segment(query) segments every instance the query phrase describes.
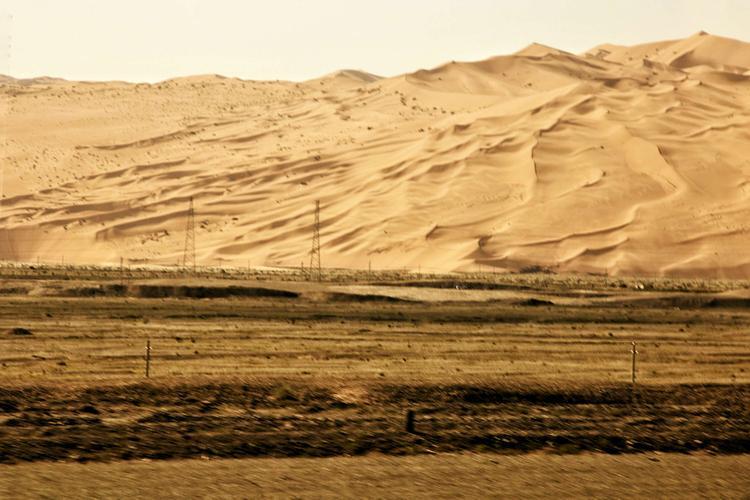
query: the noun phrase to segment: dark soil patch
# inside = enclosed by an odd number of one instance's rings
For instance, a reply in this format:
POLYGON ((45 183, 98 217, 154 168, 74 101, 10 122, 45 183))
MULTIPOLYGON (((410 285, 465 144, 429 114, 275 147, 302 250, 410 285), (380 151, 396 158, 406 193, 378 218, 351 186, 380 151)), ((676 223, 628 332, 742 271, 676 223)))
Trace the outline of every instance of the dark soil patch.
POLYGON ((553 306, 554 304, 552 301, 534 298, 530 298, 520 302, 520 305, 525 306, 537 307, 540 306, 553 306))
POLYGON ((632 388, 627 385, 556 387, 494 385, 374 385, 367 388, 366 403, 339 402, 335 391, 325 387, 280 383, 237 383, 166 386, 143 384, 76 390, 55 389, 46 392, 0 389, 0 401, 6 418, 0 428, 0 461, 158 459, 208 457, 295 456, 315 457, 376 452, 392 454, 475 451, 526 452, 541 450, 562 453, 593 451, 609 453, 634 453, 648 451, 675 452, 750 453, 750 385, 680 385, 632 388), (413 411, 413 428, 407 431, 406 416, 413 411), (231 413, 213 412, 222 405, 231 405, 231 413))
POLYGON ((412 287, 421 288, 449 289, 464 290, 523 290, 532 288, 524 285, 516 284, 497 283, 478 281, 472 281, 456 279, 457 280, 438 280, 381 282, 373 283, 373 285, 384 286, 412 287))
POLYGON ((16 327, 10 329, 6 331, 6 335, 13 336, 32 336, 33 334, 31 331, 25 328, 20 327, 16 327))
POLYGON ((396 303, 409 303, 416 302, 407 299, 375 294, 360 294, 348 293, 335 292, 327 294, 328 301, 337 302, 373 302, 396 303))
POLYGON ((245 298, 295 298, 300 297, 298 293, 282 290, 259 287, 229 286, 199 286, 177 285, 134 285, 128 286, 117 284, 109 284, 105 285, 67 288, 60 292, 61 296, 83 297, 117 297, 128 296, 142 298, 176 298, 207 299, 230 298, 234 297, 245 298))
POLYGON ((65 289, 62 293, 62 295, 78 297, 93 297, 116 296, 122 296, 126 294, 127 289, 124 285, 116 284, 111 285, 103 285, 71 288, 65 289))
POLYGON ((722 308, 750 308, 750 299, 746 298, 732 297, 714 297, 708 301, 705 305, 705 307, 722 308))
POLYGON ((284 290, 256 287, 241 287, 237 286, 219 287, 195 286, 176 286, 154 285, 138 285, 129 288, 128 293, 137 297, 146 298, 188 298, 197 299, 243 297, 293 298, 299 298, 299 293, 284 290))

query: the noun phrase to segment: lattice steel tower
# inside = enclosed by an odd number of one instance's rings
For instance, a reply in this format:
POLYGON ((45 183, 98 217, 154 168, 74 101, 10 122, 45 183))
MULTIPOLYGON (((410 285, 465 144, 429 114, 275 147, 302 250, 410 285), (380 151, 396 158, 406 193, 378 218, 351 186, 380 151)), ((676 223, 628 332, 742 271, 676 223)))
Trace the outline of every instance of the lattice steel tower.
POLYGON ((322 277, 321 266, 320 239, 320 204, 319 200, 316 200, 313 231, 312 247, 310 261, 310 279, 312 280, 316 272, 317 274, 317 281, 321 281, 322 277))
MULTIPOLYGON (((5 226, 0 231, 4 232, 5 245, 0 241, 0 262, 5 261, 12 261, 17 259, 16 251, 9 227, 8 227, 10 218, 6 216, 5 226), (6 250, 1 247, 6 246, 6 250)), ((4 192, 4 167, 0 167, 0 218, 4 215, 2 203, 4 192)))
POLYGON ((188 213, 187 214, 187 221, 185 243, 183 258, 183 266, 186 270, 192 265, 192 271, 196 272, 195 230, 195 214, 193 197, 190 197, 188 213))

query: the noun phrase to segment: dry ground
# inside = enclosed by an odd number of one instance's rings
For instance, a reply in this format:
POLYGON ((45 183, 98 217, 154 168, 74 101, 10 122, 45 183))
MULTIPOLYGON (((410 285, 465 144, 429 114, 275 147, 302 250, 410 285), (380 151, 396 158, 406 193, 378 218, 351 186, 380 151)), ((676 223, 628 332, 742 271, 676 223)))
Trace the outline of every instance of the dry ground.
MULTIPOLYGON (((179 279, 175 276, 132 278, 123 283, 81 274, 63 279, 26 272, 0 283, 0 459, 4 471, 49 471, 53 476, 63 470, 45 461, 90 462, 149 459, 359 456, 373 454, 421 456, 434 453, 493 452, 473 464, 511 453, 547 452, 586 461, 579 453, 698 452, 706 470, 726 464, 706 455, 743 454, 750 450, 750 314, 744 288, 731 283, 613 282, 601 277, 574 281, 552 277, 489 278, 485 279, 307 283, 286 279, 179 279), (638 386, 631 387, 631 339, 638 344, 638 386), (150 379, 144 377, 144 349, 147 338, 152 346, 150 379), (404 419, 409 410, 415 411, 415 429, 407 431, 404 419)), ((396 459, 363 457, 378 474, 392 475, 396 459)), ((454 464, 471 483, 482 468, 454 464)), ((322 494, 315 486, 300 484, 295 491, 322 494)), ((126 471, 137 463, 97 466, 126 471)), ((343 482, 351 468, 344 467, 337 473, 343 482)))
POLYGON ((87 275, 65 280, 25 275, 0 282, 0 374, 6 385, 113 384, 143 382, 145 340, 152 340, 152 375, 157 381, 172 378, 185 382, 197 377, 291 377, 329 380, 336 377, 395 382, 543 382, 616 383, 630 381, 630 341, 638 341, 639 380, 647 384, 750 383, 750 297, 737 284, 702 282, 637 282, 599 278, 568 281, 553 277, 521 277, 512 281, 491 276, 489 280, 431 280, 312 284, 273 276, 253 279, 128 279, 124 285, 87 275), (32 331, 32 336, 7 335, 6 330, 19 327, 32 331))
POLYGON ((750 479, 741 471, 750 469, 750 459, 746 456, 721 456, 657 454, 615 456, 598 454, 566 455, 532 454, 507 456, 486 454, 398 456, 371 455, 362 457, 220 460, 191 460, 81 464, 32 463, 0 468, 0 496, 7 498, 53 498, 64 496, 76 498, 288 498, 548 498, 555 495, 567 498, 748 498, 750 479))

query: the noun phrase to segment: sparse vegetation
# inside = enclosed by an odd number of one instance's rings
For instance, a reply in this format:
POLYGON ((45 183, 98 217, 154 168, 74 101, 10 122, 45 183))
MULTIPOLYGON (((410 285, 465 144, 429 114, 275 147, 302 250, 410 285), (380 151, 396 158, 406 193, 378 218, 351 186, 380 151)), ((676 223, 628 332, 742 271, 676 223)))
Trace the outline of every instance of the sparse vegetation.
POLYGON ((317 284, 290 280, 245 280, 230 274, 219 280, 162 278, 157 282, 134 278, 119 289, 107 273, 97 279, 92 269, 66 279, 50 279, 29 270, 0 286, 17 292, 0 294, 0 329, 16 328, 21 321, 34 336, 3 336, 0 393, 0 461, 267 456, 322 456, 376 452, 399 454, 468 450, 500 452, 553 451, 558 453, 672 451, 748 452, 750 360, 747 356, 749 313, 745 302, 710 292, 729 285, 709 282, 697 293, 662 290, 681 287, 682 282, 654 280, 650 289, 612 286, 602 277, 578 278, 549 275, 444 277, 390 281, 380 276, 376 283, 332 281, 317 284), (638 340, 640 380, 635 392, 630 386, 630 340, 638 340), (151 339, 151 379, 144 379, 145 339, 151 339), (415 411, 414 433, 403 430, 406 410, 415 411))

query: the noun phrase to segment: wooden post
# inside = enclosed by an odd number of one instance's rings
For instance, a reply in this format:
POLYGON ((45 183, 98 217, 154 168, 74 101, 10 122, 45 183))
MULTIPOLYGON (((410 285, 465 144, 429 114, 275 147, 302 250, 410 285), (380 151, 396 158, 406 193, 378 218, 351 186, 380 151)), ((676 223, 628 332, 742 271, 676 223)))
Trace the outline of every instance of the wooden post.
POLYGON ((145 353, 146 366, 145 367, 145 374, 146 378, 149 378, 150 374, 151 349, 151 343, 149 338, 147 341, 145 353))
POLYGON ((634 386, 636 383, 636 359, 638 352, 636 348, 636 341, 632 341, 631 346, 632 365, 631 368, 631 381, 634 386))
POLYGON ((411 433, 415 433, 415 414, 413 410, 408 410, 406 416, 406 432, 411 433))
POLYGON ((120 274, 120 283, 121 287, 124 287, 124 273, 123 258, 121 255, 120 260, 120 270, 119 268, 120 274))

